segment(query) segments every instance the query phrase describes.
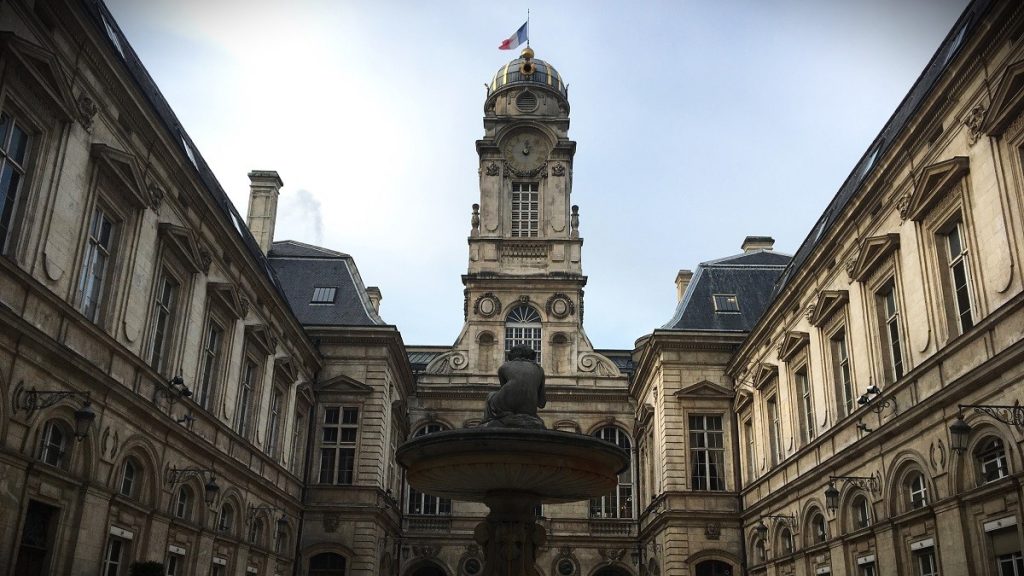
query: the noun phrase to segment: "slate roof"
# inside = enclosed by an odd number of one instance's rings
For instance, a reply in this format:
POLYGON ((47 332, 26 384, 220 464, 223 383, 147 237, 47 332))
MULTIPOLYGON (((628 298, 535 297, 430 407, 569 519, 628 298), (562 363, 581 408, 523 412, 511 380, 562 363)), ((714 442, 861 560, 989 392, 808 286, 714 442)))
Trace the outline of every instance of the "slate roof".
POLYGON ((790 256, 771 251, 759 250, 701 263, 694 274, 671 320, 664 325, 661 329, 744 332, 749 331, 761 316, 771 301, 773 289, 780 275, 791 260, 790 256), (713 298, 714 294, 731 294, 736 296, 740 312, 716 312, 713 298))
POLYGON ((276 272, 286 298, 294 314, 301 324, 308 326, 370 326, 386 324, 373 309, 354 261, 350 255, 303 243, 289 240, 273 243, 268 255, 270 264, 276 272), (311 302, 316 287, 336 287, 334 302, 328 304, 311 302))
POLYGON ((884 156, 909 124, 914 114, 942 77, 944 71, 974 32, 982 17, 991 4, 991 0, 974 0, 958 19, 913 86, 848 176, 795 254, 791 263, 780 279, 775 289, 775 295, 780 292, 801 267, 839 217, 846 205, 861 191, 861 187, 871 173, 878 168, 875 161, 884 156))
POLYGON ((599 354, 603 355, 610 359, 624 375, 631 377, 635 371, 635 367, 632 358, 632 350, 616 350, 604 349, 602 350, 594 350, 599 354))

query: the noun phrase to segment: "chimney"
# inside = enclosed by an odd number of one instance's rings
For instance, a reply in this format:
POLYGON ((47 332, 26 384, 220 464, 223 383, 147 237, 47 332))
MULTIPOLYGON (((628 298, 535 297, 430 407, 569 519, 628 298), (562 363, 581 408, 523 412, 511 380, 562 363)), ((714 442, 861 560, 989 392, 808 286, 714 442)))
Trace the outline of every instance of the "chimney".
POLYGON ((774 244, 774 238, 767 236, 747 236, 742 243, 741 248, 744 253, 748 253, 761 250, 772 251, 774 244))
POLYGON ((250 182, 250 195, 247 218, 248 227, 264 254, 268 253, 274 238, 279 190, 284 185, 276 171, 252 170, 248 175, 250 182))
POLYGON ((366 292, 369 299, 374 312, 379 314, 380 303, 382 299, 382 295, 379 287, 372 286, 366 288, 366 292))
POLYGON ((675 280, 677 291, 677 301, 681 301, 692 278, 693 272, 687 269, 683 269, 678 272, 675 280))

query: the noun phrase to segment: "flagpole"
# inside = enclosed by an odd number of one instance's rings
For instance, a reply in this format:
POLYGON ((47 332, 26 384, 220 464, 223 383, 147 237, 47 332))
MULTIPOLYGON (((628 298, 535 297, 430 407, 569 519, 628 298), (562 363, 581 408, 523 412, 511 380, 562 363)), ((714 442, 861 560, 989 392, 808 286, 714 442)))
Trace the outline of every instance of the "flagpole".
POLYGON ((531 46, 530 45, 530 11, 528 7, 527 31, 527 47, 531 46))

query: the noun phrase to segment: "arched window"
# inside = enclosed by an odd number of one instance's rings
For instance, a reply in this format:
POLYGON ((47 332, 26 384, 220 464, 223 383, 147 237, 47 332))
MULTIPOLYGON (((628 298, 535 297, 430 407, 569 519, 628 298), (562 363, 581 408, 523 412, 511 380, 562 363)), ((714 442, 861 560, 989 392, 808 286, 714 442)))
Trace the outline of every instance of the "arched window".
POLYGON ((870 504, 867 498, 862 494, 858 494, 852 499, 850 511, 851 513, 851 527, 855 530, 868 527, 871 523, 871 517, 870 504))
POLYGON ((765 543, 763 539, 757 538, 754 543, 754 563, 759 564, 763 563, 767 561, 767 557, 765 543))
POLYGON ((60 468, 66 468, 69 460, 65 458, 68 442, 68 435, 65 426, 60 422, 56 420, 50 420, 45 424, 41 443, 39 459, 46 464, 60 468))
POLYGON ((974 451, 974 455, 979 481, 982 484, 996 481, 1009 475, 1008 461, 1002 440, 997 437, 990 437, 982 441, 974 451))
POLYGON ((257 517, 252 519, 249 529, 248 539, 250 544, 262 546, 262 541, 264 529, 264 523, 262 517, 257 517))
POLYGON ((277 533, 275 541, 275 553, 280 555, 290 549, 290 532, 288 526, 283 526, 277 533))
POLYGON ((506 354, 515 346, 520 344, 527 345, 536 352, 538 364, 541 360, 541 340, 542 336, 541 317, 535 308, 526 304, 522 304, 512 309, 506 317, 505 330, 505 350, 506 354))
POLYGON ((192 490, 187 486, 181 486, 178 491, 175 504, 175 516, 178 518, 186 521, 191 519, 192 511, 192 490))
POLYGON ((824 543, 827 539, 826 521, 824 515, 816 509, 809 515, 808 530, 809 545, 814 545, 824 543))
POLYGON ((794 544, 791 530, 787 527, 783 527, 778 531, 777 542, 777 549, 780 555, 788 555, 793 553, 794 549, 794 544))
POLYGON ((734 572, 729 564, 718 560, 706 560, 696 565, 695 576, 733 576, 734 572))
POLYGON ((310 559, 308 576, 346 576, 346 557, 333 553, 322 553, 314 556, 310 559))
MULTIPOLYGON (((633 518, 633 497, 632 466, 628 465, 619 475, 618 485, 615 491, 603 497, 591 499, 590 514, 591 518, 633 518)), ((625 432, 615 427, 606 427, 598 431, 594 436, 617 445, 631 455, 631 441, 625 432)))
POLYGON ((217 530, 221 532, 229 533, 232 531, 234 523, 234 511, 233 506, 229 503, 223 503, 218 514, 217 526, 217 530))
MULTIPOLYGON (((447 498, 441 498, 422 493, 416 490, 410 486, 409 490, 408 513, 420 515, 451 515, 451 500, 447 498)), ((429 434, 439 432, 445 430, 444 425, 437 423, 429 423, 416 430, 412 437, 420 437, 429 434)))
POLYGON ((904 487, 907 499, 908 509, 918 509, 928 505, 927 486, 924 475, 919 471, 915 470, 908 474, 904 482, 904 487))
POLYGON ((136 464, 129 458, 124 461, 122 468, 119 486, 119 493, 123 496, 130 498, 135 497, 139 474, 136 464))

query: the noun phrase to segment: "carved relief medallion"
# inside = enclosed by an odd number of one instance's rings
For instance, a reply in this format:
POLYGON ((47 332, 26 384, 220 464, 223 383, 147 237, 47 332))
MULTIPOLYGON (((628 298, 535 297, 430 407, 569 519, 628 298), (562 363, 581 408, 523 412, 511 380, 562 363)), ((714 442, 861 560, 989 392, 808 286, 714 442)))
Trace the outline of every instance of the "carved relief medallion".
POLYGON ((491 317, 498 313, 501 309, 502 304, 498 298, 492 293, 488 292, 478 297, 474 303, 473 309, 476 314, 483 317, 491 317))
POLYGON ((552 316, 558 318, 564 318, 575 313, 575 306, 571 299, 566 294, 556 293, 549 298, 546 304, 547 313, 552 316))

